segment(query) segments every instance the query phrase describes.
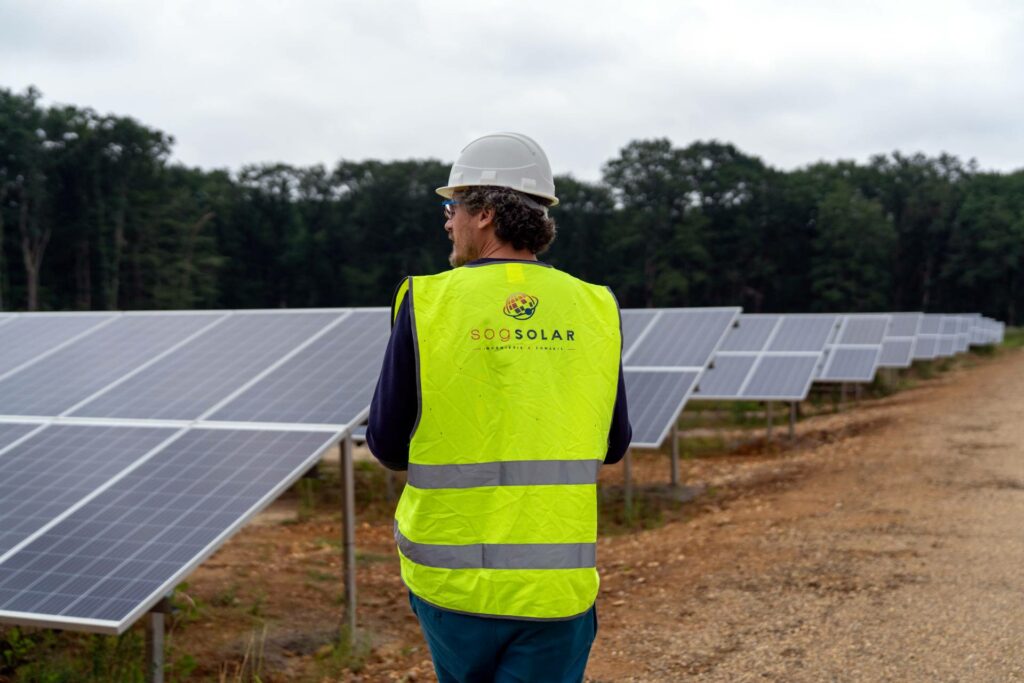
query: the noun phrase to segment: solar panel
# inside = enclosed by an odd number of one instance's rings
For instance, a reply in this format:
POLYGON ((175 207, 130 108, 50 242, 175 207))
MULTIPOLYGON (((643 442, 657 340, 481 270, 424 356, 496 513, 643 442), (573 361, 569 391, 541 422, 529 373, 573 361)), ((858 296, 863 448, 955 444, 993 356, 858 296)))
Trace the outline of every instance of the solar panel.
POLYGON ((664 439, 686 402, 696 382, 739 314, 739 308, 654 309, 639 311, 623 310, 624 333, 628 326, 630 340, 624 343, 623 361, 627 398, 633 430, 632 447, 658 447, 664 439))
POLYGON ((755 353, 730 353, 720 352, 715 355, 713 363, 701 377, 698 388, 693 395, 693 400, 709 400, 717 398, 725 399, 738 398, 748 376, 756 363, 759 356, 755 353))
POLYGON ((624 351, 623 361, 625 365, 637 367, 687 367, 704 369, 711 355, 721 342, 724 332, 734 321, 740 309, 710 309, 660 309, 642 339, 624 351))
POLYGON ((873 380, 881 350, 881 346, 849 347, 837 346, 827 350, 825 364, 817 381, 826 382, 843 382, 860 383, 869 382, 873 380))
POLYGON ((910 366, 914 358, 914 349, 923 316, 921 313, 890 313, 891 323, 882 343, 882 350, 879 362, 879 367, 895 368, 905 368, 910 366))
POLYGON ((768 351, 791 352, 808 352, 821 353, 836 331, 840 321, 840 316, 832 314, 785 315, 781 325, 767 349, 768 351))
POLYGON ((887 338, 883 343, 878 365, 882 367, 896 368, 909 367, 913 360, 914 338, 887 338))
POLYGON ((903 338, 915 337, 918 333, 923 319, 923 314, 919 313, 895 313, 891 314, 892 321, 889 331, 886 336, 890 338, 894 337, 903 338))
POLYGON ((210 326, 201 334, 106 392, 73 411, 71 415, 81 417, 187 420, 196 419, 244 384, 340 318, 339 313, 236 313, 216 321, 204 320, 210 326))
POLYGON ((837 343, 841 345, 880 345, 885 337, 891 320, 888 315, 849 315, 840 330, 837 343))
POLYGON ((734 351, 758 352, 764 349, 778 326, 782 316, 778 315, 742 314, 737 325, 731 329, 724 339, 719 352, 734 351))
POLYGON ((221 542, 301 476, 339 436, 320 432, 192 429, 147 461, 25 545, 19 552, 0 563, 0 621, 114 634, 123 632, 219 546, 221 542))
POLYGON ((647 329, 659 312, 655 309, 623 309, 621 313, 623 348, 624 352, 633 347, 647 329))
POLYGON ((821 382, 843 382, 864 383, 873 381, 882 352, 882 345, 890 324, 890 316, 886 314, 850 314, 843 317, 835 342, 826 347, 826 357, 816 381, 821 382))
POLYGON ((0 328, 0 378, 28 362, 42 357, 105 323, 114 319, 114 314, 33 314, 9 315, 0 328))
POLYGON ((4 453, 0 458, 0 534, 0 558, 29 536, 141 458, 174 433, 174 429, 51 425, 4 453))
POLYGON ((729 331, 720 351, 716 354, 712 365, 702 377, 693 398, 695 400, 801 400, 806 397, 821 359, 826 344, 835 332, 840 317, 834 314, 750 315, 740 315, 739 325, 729 331), (743 349, 744 353, 736 353, 728 349, 743 349))
POLYGON ((699 375, 699 371, 658 371, 654 372, 627 370, 624 373, 630 417, 633 434, 631 446, 636 447, 655 448, 659 447, 685 404, 687 396, 692 389, 699 375))
POLYGON ((938 339, 937 335, 920 335, 915 344, 913 356, 915 360, 931 360, 938 356, 938 339))
POLYGON ((337 326, 210 416, 210 420, 337 424, 342 425, 362 419, 367 411, 380 369, 390 331, 390 315, 387 309, 355 311, 337 326))
POLYGON ((808 392, 821 358, 817 353, 803 355, 762 355, 742 391, 742 397, 751 400, 797 400, 806 396, 808 392))
POLYGON ((35 363, 0 381, 0 414, 51 416, 59 414, 145 363, 154 356, 171 347, 208 325, 215 316, 191 314, 125 314, 47 357, 44 362, 35 363))

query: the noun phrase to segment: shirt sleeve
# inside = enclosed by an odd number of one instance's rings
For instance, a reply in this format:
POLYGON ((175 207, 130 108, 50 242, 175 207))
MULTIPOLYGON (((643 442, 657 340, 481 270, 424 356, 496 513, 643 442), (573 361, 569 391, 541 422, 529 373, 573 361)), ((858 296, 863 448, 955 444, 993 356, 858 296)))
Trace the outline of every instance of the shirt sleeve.
POLYGON ((617 393, 608 439, 608 450, 604 460, 604 464, 614 464, 620 461, 624 456, 629 447, 632 437, 632 430, 629 422, 627 400, 624 381, 624 373, 620 362, 617 393))
POLYGON ((418 411, 415 353, 412 325, 407 297, 400 303, 386 350, 380 374, 371 403, 366 436, 369 449, 382 465, 393 470, 404 470, 408 468, 409 444, 418 411))

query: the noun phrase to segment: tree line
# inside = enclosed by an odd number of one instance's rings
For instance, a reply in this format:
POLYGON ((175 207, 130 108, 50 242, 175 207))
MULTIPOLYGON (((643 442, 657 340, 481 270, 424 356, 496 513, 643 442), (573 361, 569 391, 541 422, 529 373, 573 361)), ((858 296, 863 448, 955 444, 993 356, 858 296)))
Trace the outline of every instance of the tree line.
MULTIPOLYGON (((387 305, 400 277, 447 269, 448 244, 435 188, 446 183, 449 164, 438 160, 340 161, 332 168, 271 163, 246 166, 236 172, 190 168, 170 161, 174 138, 135 119, 68 105, 43 106, 36 88, 18 92, 0 88, 0 310, 65 310, 309 307, 387 305)), ((600 182, 555 177, 561 204, 552 210, 560 234, 545 260, 584 279, 611 285, 623 307, 742 305, 747 312, 880 311, 980 312, 1015 324, 1024 292, 1024 171, 993 174, 951 155, 881 154, 866 162, 820 162, 792 171, 779 170, 727 143, 707 140, 679 148, 666 138, 630 141, 604 166, 600 182)))

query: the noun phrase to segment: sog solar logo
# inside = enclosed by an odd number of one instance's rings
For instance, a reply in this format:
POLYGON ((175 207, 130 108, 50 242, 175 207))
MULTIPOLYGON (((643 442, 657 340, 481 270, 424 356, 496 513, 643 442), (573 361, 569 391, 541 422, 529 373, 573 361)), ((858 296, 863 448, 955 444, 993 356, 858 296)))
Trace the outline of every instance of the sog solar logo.
POLYGON ((524 293, 516 293, 509 296, 506 300, 503 310, 504 314, 517 320, 528 320, 534 315, 538 302, 538 298, 524 293))

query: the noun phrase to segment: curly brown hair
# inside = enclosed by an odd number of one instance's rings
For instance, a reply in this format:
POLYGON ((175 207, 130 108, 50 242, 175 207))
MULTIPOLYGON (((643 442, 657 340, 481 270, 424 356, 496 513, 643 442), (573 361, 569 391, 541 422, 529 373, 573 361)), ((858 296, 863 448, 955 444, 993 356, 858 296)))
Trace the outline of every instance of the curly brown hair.
POLYGON ((557 230, 554 220, 549 217, 545 206, 538 200, 512 189, 494 186, 473 186, 457 192, 457 198, 471 215, 476 215, 486 208, 494 209, 495 235, 501 240, 512 245, 517 250, 527 249, 534 254, 543 254, 555 240, 557 230))

